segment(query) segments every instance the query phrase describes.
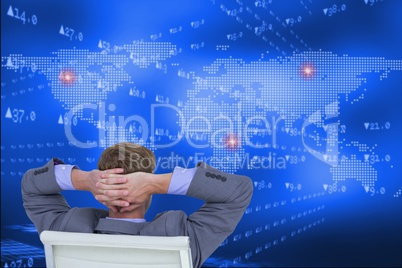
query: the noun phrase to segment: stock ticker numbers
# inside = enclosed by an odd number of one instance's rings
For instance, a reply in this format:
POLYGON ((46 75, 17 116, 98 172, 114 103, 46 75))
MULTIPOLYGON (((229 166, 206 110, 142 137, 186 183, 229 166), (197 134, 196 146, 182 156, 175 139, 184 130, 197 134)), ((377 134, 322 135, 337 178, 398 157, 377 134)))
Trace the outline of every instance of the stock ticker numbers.
POLYGON ((25 11, 20 9, 15 6, 10 5, 7 12, 7 15, 11 17, 21 21, 24 25, 26 24, 30 24, 35 25, 38 23, 38 19, 36 15, 34 14, 30 15, 25 11))
MULTIPOLYGON (((222 243, 221 247, 226 247, 246 240, 248 245, 244 254, 233 258, 228 264, 236 264, 249 259, 254 255, 267 251, 286 242, 286 241, 304 233, 312 228, 316 227, 325 222, 325 204, 320 203, 327 193, 320 191, 308 194, 304 194, 300 193, 301 188, 301 184, 285 183, 284 187, 291 192, 293 197, 288 199, 284 198, 266 203, 258 203, 254 206, 248 207, 245 213, 245 217, 255 217, 258 215, 276 215, 274 219, 266 222, 262 221, 258 222, 252 229, 248 229, 241 233, 234 233, 222 243), (270 238, 264 242, 261 242, 260 236, 270 238), (255 239, 259 241, 257 244, 249 242, 255 239), (280 213, 284 211, 293 211, 290 213, 280 213)), ((275 190, 272 183, 267 183, 263 180, 254 182, 256 189, 260 190, 265 188, 275 190)))
POLYGON ((28 121, 29 122, 34 122, 36 119, 36 115, 35 111, 29 111, 31 112, 26 111, 23 109, 18 109, 16 108, 12 109, 9 107, 8 106, 5 116, 6 119, 10 119, 15 123, 23 123, 28 121))
POLYGON ((390 122, 386 122, 382 124, 383 123, 373 122, 365 122, 364 125, 365 129, 370 131, 377 130, 389 130, 391 128, 391 124, 390 122))
POLYGON ((366 5, 373 6, 376 4, 383 2, 385 0, 364 0, 364 2, 366 5))
POLYGON ((346 4, 342 4, 339 8, 335 3, 333 6, 328 8, 324 8, 323 11, 325 15, 330 17, 338 13, 346 11, 346 4))
POLYGON ((2 267, 6 268, 31 267, 40 267, 45 265, 44 258, 44 251, 40 248, 27 245, 14 240, 8 239, 1 240, 2 256, 2 267))
POLYGON ((73 29, 72 28, 61 25, 59 30, 59 34, 60 34, 69 38, 70 41, 77 40, 79 41, 83 41, 83 37, 84 39, 82 32, 75 33, 77 32, 73 29))

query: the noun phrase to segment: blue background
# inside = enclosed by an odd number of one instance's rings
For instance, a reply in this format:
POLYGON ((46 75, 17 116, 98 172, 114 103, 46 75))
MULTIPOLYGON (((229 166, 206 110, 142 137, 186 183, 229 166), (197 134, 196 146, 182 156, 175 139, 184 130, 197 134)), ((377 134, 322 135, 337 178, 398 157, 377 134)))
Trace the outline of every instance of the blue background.
MULTIPOLYGON (((267 158, 282 164, 261 168, 227 163, 220 168, 226 171, 249 176, 255 184, 253 199, 238 227, 206 262, 205 266, 229 267, 244 266, 266 267, 275 266, 401 266, 401 199, 402 195, 401 168, 402 2, 397 0, 321 1, 308 0, 224 1, 15 1, 1 2, 2 59, 1 80, 1 255, 2 267, 17 265, 39 267, 44 265, 43 247, 34 228, 23 209, 20 190, 21 177, 27 169, 44 165, 52 157, 58 157, 85 170, 95 169, 99 155, 105 147, 120 141, 139 142, 152 149, 159 160, 174 155, 195 167, 197 158, 245 156, 267 158), (233 119, 236 127, 245 125, 248 118, 262 115, 271 123, 271 118, 286 115, 277 125, 277 148, 270 141, 264 149, 246 145, 246 137, 240 133, 240 148, 231 149, 212 142, 211 136, 200 140, 182 137, 177 144, 163 148, 159 146, 179 140, 176 135, 192 132, 179 121, 184 118, 187 122, 198 115, 203 115, 213 123, 213 130, 225 129, 227 124, 213 119, 220 115, 233 119), (322 127, 335 122, 339 152, 335 154, 338 166, 315 158, 302 143, 302 125, 312 114, 333 102, 337 103, 339 113, 335 119, 320 118, 320 123, 306 130, 305 139, 309 147, 324 152, 328 130, 322 127), (149 132, 146 141, 140 141, 139 122, 123 126, 122 135, 113 130, 113 117, 126 119, 134 114, 145 119, 149 132), (73 144, 65 133, 65 127, 70 127, 77 140, 98 142, 94 148, 81 148, 73 144), (95 104, 97 109, 88 109, 69 120, 64 115, 79 103, 95 104), (58 76, 67 70, 72 71, 76 79, 71 86, 62 83, 58 76), (101 141, 96 123, 105 115, 105 140, 101 141), (247 85, 230 81, 244 81, 247 67, 251 72, 251 90, 247 85), (314 73, 311 78, 302 74, 305 62, 312 65, 314 73), (144 47, 134 47, 134 57, 127 47, 138 44, 144 47), (190 142, 209 145, 203 148, 196 148, 190 142), (336 91, 333 95, 325 95, 333 85, 336 91), (282 97, 286 107, 276 108, 282 97), (298 106, 298 98, 311 106, 298 106), (162 104, 166 107, 152 110, 154 104, 162 104), (236 112, 242 113, 240 121, 235 121, 236 112), (99 58, 90 62, 89 53, 99 58), (121 68, 115 64, 119 59, 124 62, 121 68), (240 98, 232 95, 239 88, 240 98), (273 99, 264 99, 265 91, 273 99), (236 108, 240 99, 244 108, 236 108), (96 86, 99 81, 110 86, 96 86), (96 75, 89 83, 91 73, 96 75), (181 116, 171 106, 182 112, 181 116)), ((189 214, 202 205, 202 201, 180 196, 156 196, 146 217, 149 221, 160 211, 180 208, 189 214)), ((88 193, 64 192, 70 205, 103 207, 88 193)), ((170 172, 175 167, 171 158, 168 166, 157 166, 156 173, 170 172)), ((255 135, 252 139, 264 143, 273 138, 272 132, 266 136, 255 135)), ((204 120, 191 129, 203 127, 204 120)))

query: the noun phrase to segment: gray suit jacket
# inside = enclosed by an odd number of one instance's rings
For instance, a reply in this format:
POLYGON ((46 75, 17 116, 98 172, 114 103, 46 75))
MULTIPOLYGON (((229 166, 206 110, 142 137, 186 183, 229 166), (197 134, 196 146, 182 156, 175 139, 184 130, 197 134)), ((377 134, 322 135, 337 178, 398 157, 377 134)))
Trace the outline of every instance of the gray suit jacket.
POLYGON ((59 159, 55 158, 42 167, 28 170, 24 175, 22 181, 22 196, 26 213, 35 225, 39 233, 46 230, 73 232, 119 234, 159 236, 189 236, 194 267, 199 267, 234 230, 241 218, 252 197, 253 187, 251 180, 245 176, 235 175, 222 172, 204 163, 199 163, 194 177, 186 195, 198 198, 205 201, 204 205, 188 217, 183 211, 167 211, 159 214, 150 222, 136 223, 106 219, 109 211, 95 208, 71 208, 66 201, 55 178, 54 167, 55 162, 63 164, 59 159))

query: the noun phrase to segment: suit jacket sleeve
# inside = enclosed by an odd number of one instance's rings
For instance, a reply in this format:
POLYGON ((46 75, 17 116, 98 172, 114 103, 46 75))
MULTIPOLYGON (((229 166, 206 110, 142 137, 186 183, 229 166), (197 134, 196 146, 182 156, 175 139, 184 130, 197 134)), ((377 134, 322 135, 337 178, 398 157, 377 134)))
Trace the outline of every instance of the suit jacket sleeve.
POLYGON ((99 218, 107 216, 107 211, 90 208, 70 208, 64 197, 60 192, 62 191, 55 178, 54 167, 54 163, 63 164, 61 160, 53 157, 47 164, 40 168, 31 169, 26 172, 22 179, 21 186, 23 203, 26 213, 35 226, 39 234, 44 230, 66 231, 75 232, 93 232, 96 223, 99 218), (71 222, 70 219, 76 219, 71 222))
POLYGON ((28 170, 24 175, 22 179, 21 185, 23 204, 26 212, 31 221, 35 224, 36 228, 40 234, 44 230, 51 230, 53 225, 57 222, 60 216, 67 212, 70 208, 65 199, 60 193, 62 190, 57 183, 54 174, 54 162, 61 164, 64 163, 55 158, 50 160, 47 164, 42 167, 28 170))
POLYGON ((225 173, 214 168, 204 163, 199 163, 196 172, 188 190, 187 195, 201 199, 206 201, 204 205, 194 213, 188 217, 188 230, 190 238, 194 264, 195 267, 199 267, 234 230, 241 218, 250 202, 253 191, 253 184, 249 177, 225 173), (197 258, 194 260, 194 253, 197 258))

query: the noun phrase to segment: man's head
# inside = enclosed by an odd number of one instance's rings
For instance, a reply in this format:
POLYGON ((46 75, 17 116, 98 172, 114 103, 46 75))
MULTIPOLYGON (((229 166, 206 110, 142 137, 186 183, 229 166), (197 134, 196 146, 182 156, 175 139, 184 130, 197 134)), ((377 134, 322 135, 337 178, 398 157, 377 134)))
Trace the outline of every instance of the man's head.
POLYGON ((153 173, 155 166, 156 161, 153 152, 146 148, 140 145, 133 143, 126 142, 122 142, 109 147, 104 150, 98 162, 98 169, 103 170, 115 168, 124 168, 124 173, 122 174, 127 174, 140 171, 142 172, 153 173))
MULTIPOLYGON (((104 170, 116 168, 123 168, 124 170, 123 174, 127 174, 136 172, 140 172, 153 173, 155 168, 156 162, 155 156, 152 151, 140 145, 133 143, 126 142, 122 142, 109 147, 105 149, 102 153, 100 158, 98 162, 98 170, 104 170)), ((144 205, 144 213, 147 211, 151 203, 152 196, 144 205)))

